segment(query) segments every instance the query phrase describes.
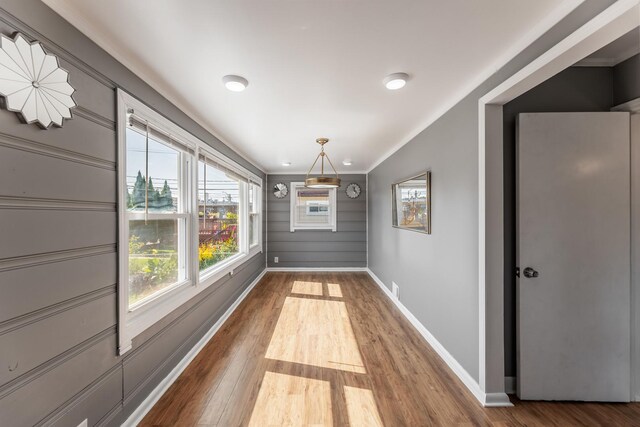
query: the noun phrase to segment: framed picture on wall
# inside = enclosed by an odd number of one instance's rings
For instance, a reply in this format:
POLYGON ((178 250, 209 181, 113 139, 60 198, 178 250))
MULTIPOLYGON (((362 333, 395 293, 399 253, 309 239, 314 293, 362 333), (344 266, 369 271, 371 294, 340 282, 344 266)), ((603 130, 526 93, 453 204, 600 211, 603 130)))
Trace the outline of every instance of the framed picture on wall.
POLYGON ((414 231, 431 234, 431 172, 427 171, 413 177, 392 184, 392 219, 394 227, 414 231))

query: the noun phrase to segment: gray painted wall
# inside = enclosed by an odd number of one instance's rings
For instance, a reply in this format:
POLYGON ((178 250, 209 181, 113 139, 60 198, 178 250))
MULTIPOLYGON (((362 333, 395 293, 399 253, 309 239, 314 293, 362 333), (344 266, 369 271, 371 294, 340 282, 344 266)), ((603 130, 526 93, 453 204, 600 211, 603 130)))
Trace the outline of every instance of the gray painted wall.
POLYGON ((504 277, 505 281, 504 299, 505 303, 505 376, 516 376, 516 330, 515 319, 516 296, 515 291, 516 281, 514 268, 516 264, 516 116, 522 112, 590 112, 609 111, 613 104, 613 69, 609 67, 571 67, 503 106, 504 122, 504 212, 505 239, 504 243, 505 261, 504 277))
POLYGON ((369 267, 390 289, 392 280, 400 286, 400 300, 463 367, 474 379, 479 380, 478 292, 478 99, 525 65, 592 18, 614 1, 587 0, 559 23, 413 139, 369 173, 369 267), (427 168, 432 170, 432 235, 425 235, 392 228, 390 211, 392 182, 427 168))
POLYGON ((618 105, 640 97, 640 67, 640 54, 639 54, 613 67, 613 96, 614 105, 618 105))
POLYGON ((264 254, 257 255, 235 272, 234 277, 221 280, 173 312, 134 340, 134 348, 123 357, 117 357, 116 312, 117 303, 116 116, 115 87, 122 87, 209 144, 261 176, 261 172, 233 152, 39 1, 35 0, 1 0, 0 5, 0 33, 7 35, 17 31, 42 42, 46 49, 59 56, 62 65, 69 73, 79 107, 63 128, 43 131, 32 125, 21 124, 14 113, 0 109, 0 330, 0 425, 8 427, 41 424, 75 427, 87 416, 90 425, 119 425, 167 374, 265 267, 264 254))
POLYGON ((291 191, 290 183, 304 181, 305 175, 268 175, 267 180, 267 241, 268 267, 367 267, 366 242, 366 202, 367 194, 365 174, 356 175, 340 175, 342 185, 337 191, 337 231, 321 230, 300 230, 290 233, 290 208, 291 194, 282 199, 276 198, 271 190, 276 183, 284 182, 291 191), (355 199, 348 198, 345 192, 346 186, 352 182, 358 183, 362 190, 361 195, 355 199), (279 264, 273 262, 275 256, 279 257, 279 264))

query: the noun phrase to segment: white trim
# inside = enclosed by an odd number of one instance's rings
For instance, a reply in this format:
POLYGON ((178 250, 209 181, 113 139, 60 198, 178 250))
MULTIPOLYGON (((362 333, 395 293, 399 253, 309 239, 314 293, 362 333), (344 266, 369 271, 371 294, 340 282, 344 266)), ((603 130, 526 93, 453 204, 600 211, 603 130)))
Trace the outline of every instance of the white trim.
MULTIPOLYGON (((153 77, 151 72, 146 70, 146 66, 133 58, 123 54, 113 44, 109 37, 90 23, 66 0, 42 0, 46 4, 121 63, 146 82, 153 88, 190 117, 197 123, 238 154, 263 172, 275 175, 288 174, 293 174, 293 171, 268 171, 258 162, 246 154, 240 149, 220 136, 219 132, 207 123, 193 108, 189 108, 175 97, 172 90, 153 77)), ((368 173, 410 141, 468 95, 493 74, 509 62, 518 54, 554 26, 562 19, 581 4, 585 0, 569 0, 563 2, 554 10, 511 46, 493 63, 471 80, 441 108, 429 117, 425 121, 389 150, 364 171, 337 171, 345 174, 368 173)), ((306 170, 294 173, 307 174, 306 170)))
POLYGON ((207 159, 220 164, 248 180, 252 180, 261 185, 262 185, 262 179, 258 176, 237 162, 223 154, 218 152, 215 148, 211 147, 202 141, 201 143, 198 138, 199 146, 199 154, 203 156, 207 159))
POLYGON ((123 423, 122 426, 136 426, 152 408, 162 396, 177 379, 190 363, 218 331, 251 291, 264 276, 267 271, 266 269, 261 272, 207 332, 178 363, 171 371, 154 389, 123 423))
POLYGON ((608 58, 586 58, 579 61, 572 65, 572 67, 612 67, 616 65, 612 59, 608 58))
MULTIPOLYGON (((195 136, 174 123, 119 87, 116 92, 117 100, 118 134, 118 195, 119 199, 118 256, 119 260, 118 311, 118 353, 122 355, 131 349, 133 338, 196 295, 223 277, 234 274, 234 270, 250 259, 261 250, 263 244, 249 249, 248 238, 248 183, 252 180, 263 186, 263 180, 236 162, 217 152, 195 136), (172 286, 159 293, 135 309, 129 307, 128 286, 129 277, 128 272, 128 226, 130 218, 140 216, 126 211, 127 190, 126 171, 126 140, 128 109, 133 109, 135 115, 150 122, 164 131, 180 139, 181 143, 193 150, 193 154, 182 151, 180 179, 180 214, 150 214, 148 218, 165 218, 170 219, 178 217, 186 219, 181 235, 180 247, 184 247, 187 264, 184 266, 185 278, 179 285, 172 286), (198 213, 198 170, 200 153, 206 157, 211 157, 243 177, 238 179, 239 193, 238 228, 239 253, 201 273, 198 266, 198 244, 197 231, 199 226, 198 213)), ((259 211, 262 220, 262 204, 259 211)))
POLYGON ((583 0, 570 0, 562 3, 553 11, 528 31, 522 38, 518 40, 493 64, 475 77, 447 102, 443 103, 442 107, 429 117, 425 121, 379 158, 367 169, 367 174, 374 169, 404 146, 410 142, 423 131, 440 118, 489 78, 508 63, 526 48, 552 28, 576 8, 585 1, 583 0))
POLYGON ((484 104, 498 104, 502 105, 506 103, 574 64, 579 60, 608 44, 630 31, 638 25, 638 8, 639 0, 619 0, 585 24, 482 97, 479 101, 484 104))
POLYGON ((640 113, 640 97, 622 104, 620 104, 611 108, 611 111, 624 111, 632 113, 640 113))
POLYGON ((487 279, 487 272, 495 272, 494 264, 503 258, 503 253, 493 246, 487 250, 487 235, 492 236, 496 228, 503 230, 504 222, 502 211, 496 215, 486 216, 486 210, 490 196, 494 198, 497 191, 502 192, 502 187, 496 188, 496 181, 487 182, 488 173, 502 173, 502 165, 496 172, 496 167, 487 167, 487 162, 502 162, 501 150, 494 149, 502 146, 502 137, 488 133, 497 127, 503 127, 503 116, 501 110, 503 105, 615 40, 638 26, 640 18, 640 0, 619 0, 599 14, 482 97, 479 101, 479 137, 478 141, 479 163, 479 319, 479 352, 480 384, 484 391, 489 387, 504 387, 504 362, 501 368, 496 365, 496 360, 504 354, 504 336, 501 340, 495 336, 502 334, 503 322, 499 321, 503 317, 504 302, 494 277, 487 279), (499 115, 496 108, 500 109, 499 115))
POLYGON ((268 267, 266 270, 270 272, 362 272, 367 271, 367 267, 320 267, 316 268, 312 267, 268 267))
POLYGON ((505 393, 510 394, 516 394, 517 390, 517 377, 513 376, 505 376, 505 393))
POLYGON ((254 209, 256 209, 255 213, 253 213, 249 210, 250 200, 247 206, 247 230, 251 227, 251 215, 258 215, 258 219, 257 230, 256 228, 253 233, 257 233, 257 243, 253 245, 251 243, 251 237, 249 231, 247 231, 248 248, 249 248, 249 256, 252 256, 262 251, 263 245, 263 226, 262 222, 263 208, 263 184, 261 183, 260 185, 249 182, 247 189, 247 194, 251 195, 251 186, 254 186, 254 209))
MULTIPOLYGON (((286 171, 278 170, 269 170, 268 173, 270 175, 284 176, 291 175, 304 175, 306 176, 309 171, 307 170, 291 170, 287 169, 286 171)), ((341 179, 343 175, 354 175, 358 174, 363 175, 369 172, 366 170, 342 170, 338 168, 336 170, 341 179)))
POLYGON ((368 217, 369 209, 369 175, 368 172, 365 176, 365 204, 366 226, 366 264, 369 268, 369 221, 368 217))
POLYGON ((385 294, 397 307, 406 318, 422 336, 425 340, 438 354, 453 372, 481 404, 486 407, 506 407, 513 406, 508 397, 505 393, 493 393, 485 394, 478 383, 447 350, 428 330, 391 292, 377 276, 368 268, 366 270, 370 276, 385 294))
POLYGON ((195 122, 246 161, 264 173, 266 173, 261 164, 249 156, 236 146, 221 136, 219 132, 207 123, 199 113, 182 102, 175 96, 170 88, 152 76, 151 70, 147 71, 145 65, 121 53, 112 43, 111 39, 105 34, 99 31, 97 27, 88 22, 77 9, 70 4, 68 0, 41 0, 48 6, 79 30, 85 35, 145 82, 195 122))
POLYGON ((640 53, 640 47, 633 46, 617 56, 612 58, 586 58, 577 62, 577 63, 572 66, 581 67, 611 67, 615 66, 640 53))

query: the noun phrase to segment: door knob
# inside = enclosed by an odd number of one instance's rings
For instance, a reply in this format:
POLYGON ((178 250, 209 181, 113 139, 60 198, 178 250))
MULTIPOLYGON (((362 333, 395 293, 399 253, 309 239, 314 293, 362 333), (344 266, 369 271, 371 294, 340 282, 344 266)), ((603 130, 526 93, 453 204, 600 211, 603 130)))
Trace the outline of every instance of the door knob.
POLYGON ((526 267, 523 272, 525 278, 537 278, 539 275, 538 271, 537 271, 530 267, 526 267))

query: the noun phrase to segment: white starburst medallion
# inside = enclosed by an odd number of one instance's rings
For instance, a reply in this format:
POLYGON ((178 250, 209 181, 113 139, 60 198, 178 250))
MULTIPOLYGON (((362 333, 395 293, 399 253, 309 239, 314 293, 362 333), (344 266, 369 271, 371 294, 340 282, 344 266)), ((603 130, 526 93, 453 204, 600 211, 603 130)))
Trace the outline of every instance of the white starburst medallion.
POLYGON ((46 53, 39 42, 30 43, 18 32, 12 39, 0 34, 0 95, 4 96, 7 110, 17 112, 23 122, 36 124, 45 129, 53 125, 61 127, 64 119, 72 118, 71 109, 77 105, 71 96, 75 90, 68 82, 68 72, 60 68, 57 57, 46 53))

